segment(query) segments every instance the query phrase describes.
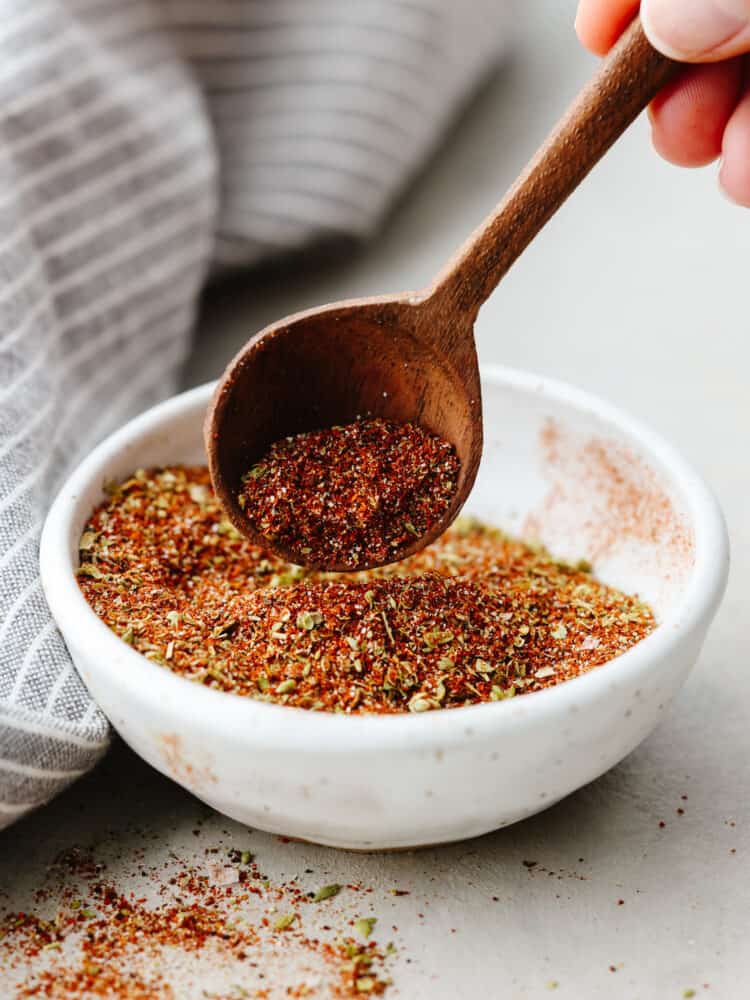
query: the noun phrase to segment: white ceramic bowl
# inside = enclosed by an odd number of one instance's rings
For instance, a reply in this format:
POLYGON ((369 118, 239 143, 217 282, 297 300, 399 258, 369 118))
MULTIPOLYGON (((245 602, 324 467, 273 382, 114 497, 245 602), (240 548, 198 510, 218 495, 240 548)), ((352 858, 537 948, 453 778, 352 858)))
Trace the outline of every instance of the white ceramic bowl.
POLYGON ((485 456, 468 509, 504 528, 535 533, 558 555, 590 557, 602 579, 650 599, 660 623, 654 633, 623 656, 575 680, 509 701, 420 714, 348 717, 284 707, 207 689, 143 658, 115 636, 91 611, 76 584, 77 544, 86 519, 103 496, 104 481, 124 478, 138 467, 202 460, 201 423, 212 386, 196 388, 146 412, 103 442, 73 473, 49 513, 41 544, 42 577, 47 598, 81 675, 118 732, 142 757, 216 809, 253 827, 335 846, 358 849, 402 848, 449 841, 484 833, 538 812, 600 775, 634 749, 655 726, 694 663, 725 587, 729 547, 720 510, 699 476, 661 439, 607 404, 573 388, 532 375, 492 367, 484 371, 485 456))

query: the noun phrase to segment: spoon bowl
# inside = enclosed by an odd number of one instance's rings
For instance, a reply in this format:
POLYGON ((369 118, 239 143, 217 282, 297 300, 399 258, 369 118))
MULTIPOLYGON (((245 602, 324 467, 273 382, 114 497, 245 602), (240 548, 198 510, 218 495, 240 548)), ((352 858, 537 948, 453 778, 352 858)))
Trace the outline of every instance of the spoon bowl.
MULTIPOLYGON (((206 446, 213 485, 232 523, 259 545, 268 547, 269 541, 259 534, 237 501, 243 476, 277 440, 305 431, 350 423, 362 416, 385 418, 399 423, 413 421, 455 446, 461 466, 456 491, 443 517, 424 535, 398 551, 397 559, 405 557, 439 536, 456 517, 475 480, 482 449, 481 394, 474 344, 460 356, 439 349, 434 342, 442 327, 432 298, 407 294, 399 298, 378 298, 342 303, 293 315, 263 330, 242 349, 229 366, 208 410, 205 428, 206 446)), ((276 542, 273 549, 289 561, 335 571, 352 567, 312 561, 310 556, 276 542)), ((455 338, 464 346, 467 339, 455 338)))

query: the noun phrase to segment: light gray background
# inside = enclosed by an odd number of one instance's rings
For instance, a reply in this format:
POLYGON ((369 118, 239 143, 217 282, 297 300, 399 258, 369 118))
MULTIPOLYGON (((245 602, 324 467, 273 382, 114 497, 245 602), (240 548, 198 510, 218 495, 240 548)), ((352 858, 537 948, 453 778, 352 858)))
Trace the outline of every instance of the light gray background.
MULTIPOLYGON (((568 380, 613 400, 668 436, 705 474, 723 503, 733 543, 733 567, 727 596, 696 669, 662 727, 618 768, 544 814, 495 835, 441 849, 392 856, 354 856, 251 834, 251 845, 270 877, 288 877, 313 867, 316 882, 361 880, 377 887, 371 911, 399 928, 394 995, 409 998, 537 997, 678 1000, 690 987, 700 996, 740 1000, 750 993, 746 938, 750 914, 747 862, 750 849, 750 680, 744 615, 750 586, 750 517, 747 512, 750 214, 727 204, 716 191, 715 168, 690 173, 666 166, 650 152, 645 119, 622 140, 517 264, 479 316, 480 358, 536 370, 568 380), (395 884, 412 894, 395 900, 387 891, 395 884)), ((405 196, 376 244, 341 261, 321 260, 292 276, 274 269, 224 286, 209 295, 186 385, 212 378, 248 334, 284 313, 332 299, 422 285, 495 202, 594 65, 579 49, 572 32, 573 2, 537 4, 520 25, 516 56, 480 95, 437 158, 405 196)), ((105 840, 126 852, 146 839, 147 852, 197 852, 214 838, 248 843, 243 829, 218 816, 207 822, 199 845, 189 832, 205 809, 119 746, 102 767, 55 803, 0 835, 0 884, 11 901, 21 902, 60 847, 105 840)))

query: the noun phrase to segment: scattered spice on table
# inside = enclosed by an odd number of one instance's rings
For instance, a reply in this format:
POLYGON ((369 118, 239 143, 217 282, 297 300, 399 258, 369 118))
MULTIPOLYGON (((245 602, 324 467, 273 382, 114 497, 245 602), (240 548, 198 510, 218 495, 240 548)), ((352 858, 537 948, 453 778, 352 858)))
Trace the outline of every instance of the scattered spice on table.
POLYGON ((126 642, 154 662, 208 687, 302 708, 351 713, 420 712, 510 698, 556 685, 617 657, 655 629, 653 613, 643 602, 595 580, 588 565, 557 561, 542 548, 524 543, 472 519, 460 521, 430 546, 401 563, 357 574, 323 574, 282 562, 243 538, 228 522, 212 492, 205 467, 174 467, 137 473, 117 487, 92 516, 81 538, 80 586, 95 612, 126 642))
POLYGON ((316 997, 320 1000, 383 995, 391 982, 386 968, 396 947, 358 938, 342 913, 327 912, 327 931, 314 922, 321 910, 297 880, 281 885, 271 884, 254 862, 230 861, 238 876, 232 888, 211 878, 212 863, 187 865, 174 855, 164 864, 145 869, 136 852, 135 860, 141 877, 138 891, 122 892, 112 874, 88 851, 75 848, 63 853, 51 867, 46 884, 36 892, 33 910, 0 913, 0 967, 3 996, 71 999, 105 997, 121 1000, 172 1000, 197 997, 225 1000, 316 997))
POLYGON ((238 500, 252 524, 269 543, 275 543, 296 554, 304 565, 352 569, 360 566, 392 562, 415 540, 430 530, 445 515, 456 491, 460 464, 453 445, 413 423, 397 423, 376 417, 288 437, 273 444, 267 454, 245 475, 238 500))

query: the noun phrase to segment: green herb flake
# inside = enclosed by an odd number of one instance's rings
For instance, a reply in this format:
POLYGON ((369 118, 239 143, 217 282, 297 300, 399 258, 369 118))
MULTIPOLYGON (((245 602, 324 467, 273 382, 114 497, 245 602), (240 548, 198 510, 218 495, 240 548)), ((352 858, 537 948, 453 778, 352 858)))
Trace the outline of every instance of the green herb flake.
POLYGON ((305 611, 298 614, 296 621, 297 627, 310 631, 323 623, 324 617, 320 611, 305 611))
POLYGON ((514 697, 516 693, 516 689, 512 686, 506 689, 503 688, 497 685, 492 685, 490 697, 491 701, 498 701, 508 699, 514 697))
POLYGON ((367 938, 371 935, 374 928, 377 922, 377 918, 373 917, 367 917, 365 918, 358 918, 353 925, 354 931, 362 937, 367 938))
POLYGON ((90 531, 85 531, 81 537, 79 544, 79 549, 82 551, 88 551, 93 547, 97 540, 97 536, 96 532, 90 531))
POLYGON ((342 885, 333 883, 322 887, 316 892, 312 898, 312 902, 316 903, 324 901, 337 895, 341 891, 342 885))
POLYGON ((392 630, 388 619, 385 612, 381 610, 381 615, 384 625, 389 640, 393 645, 394 641, 394 638, 392 630))
POLYGON ((277 919, 273 926, 274 931, 280 932, 289 929, 296 920, 296 913, 288 913, 277 919))
POLYGON ((106 577, 93 563, 85 562, 80 565, 77 571, 78 575, 92 578, 98 580, 105 579, 106 577))
POLYGON ((199 505, 205 504, 210 498, 210 493, 206 486, 202 484, 193 483, 189 483, 187 487, 188 494, 193 502, 199 505))
POLYGON ((248 865, 252 861, 253 857, 252 853, 249 851, 243 851, 240 856, 240 863, 243 865, 248 865))

